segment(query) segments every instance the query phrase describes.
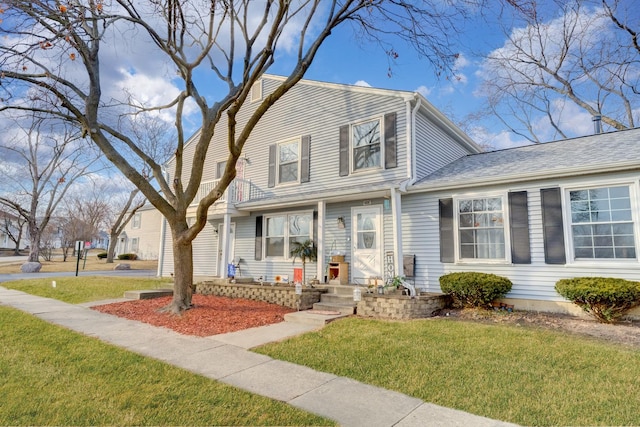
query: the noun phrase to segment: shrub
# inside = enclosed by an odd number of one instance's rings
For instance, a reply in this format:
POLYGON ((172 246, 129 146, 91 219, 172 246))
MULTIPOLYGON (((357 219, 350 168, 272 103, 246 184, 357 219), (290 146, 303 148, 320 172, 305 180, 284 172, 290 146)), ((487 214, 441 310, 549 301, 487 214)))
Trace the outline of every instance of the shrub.
POLYGON ((555 286, 556 291, 565 298, 573 302, 587 312, 594 316, 599 322, 606 323, 614 322, 630 309, 640 305, 640 283, 616 278, 590 277, 580 277, 571 279, 563 279, 558 281, 555 286))
POLYGON ((512 289, 512 283, 509 279, 493 274, 489 274, 477 272, 461 272, 459 273, 451 273, 440 277, 440 286, 443 292, 451 296, 455 307, 484 307, 489 308, 493 301, 506 295, 512 289))
POLYGON ((97 258, 99 259, 103 259, 107 258, 108 255, 107 252, 101 252, 97 254, 97 258))
POLYGON ((126 254, 122 254, 118 255, 118 259, 121 260, 135 260, 137 259, 137 255, 133 253, 124 253, 126 254))

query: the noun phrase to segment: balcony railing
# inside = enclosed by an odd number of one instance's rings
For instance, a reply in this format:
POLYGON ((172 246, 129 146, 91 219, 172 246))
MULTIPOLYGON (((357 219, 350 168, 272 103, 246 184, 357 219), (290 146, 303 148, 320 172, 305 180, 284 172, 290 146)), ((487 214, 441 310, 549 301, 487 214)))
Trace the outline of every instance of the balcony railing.
MULTIPOLYGON (((249 200, 250 181, 243 179, 236 178, 228 187, 220 199, 217 200, 216 203, 221 203, 225 202, 233 204, 249 200)), ((201 182, 198 193, 192 203, 192 205, 198 204, 202 198, 203 198, 213 190, 218 184, 219 180, 214 180, 210 181, 201 182)))

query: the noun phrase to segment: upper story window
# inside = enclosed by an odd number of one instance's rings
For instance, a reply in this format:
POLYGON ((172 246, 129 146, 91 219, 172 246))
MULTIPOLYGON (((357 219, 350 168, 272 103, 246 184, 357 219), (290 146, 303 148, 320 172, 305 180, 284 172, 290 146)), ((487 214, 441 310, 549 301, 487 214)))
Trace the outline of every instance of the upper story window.
POLYGON ((634 231, 635 227, 632 212, 630 186, 615 186, 573 190, 569 192, 571 220, 571 236, 575 259, 636 259, 635 235, 634 231))
POLYGON ((269 146, 269 158, 268 187, 274 187, 281 184, 306 183, 310 181, 310 145, 311 137, 308 135, 291 139, 269 146))
POLYGON ((394 111, 386 114, 382 117, 362 121, 351 124, 344 125, 339 128, 339 157, 338 168, 339 176, 347 176, 355 172, 383 169, 387 170, 398 167, 397 141, 397 115, 394 111))
POLYGON ((381 166, 381 135, 380 131, 381 123, 380 119, 376 119, 352 125, 352 135, 353 171, 372 168, 377 168, 381 166))
POLYGON ((265 253, 267 257, 281 257, 286 259, 290 258, 290 250, 294 241, 303 242, 312 238, 312 231, 311 227, 312 221, 312 214, 309 212, 294 213, 275 215, 265 217, 265 253))
POLYGON ((481 197, 479 198, 458 199, 457 205, 459 248, 459 259, 483 259, 506 260, 505 243, 504 205, 502 197, 481 197))
POLYGON ((225 160, 226 161, 221 161, 216 163, 215 179, 221 179, 224 174, 224 173, 226 166, 227 161, 225 160))
POLYGON ((277 180, 279 184, 295 182, 299 182, 299 171, 300 149, 300 140, 295 140, 279 144, 277 148, 278 154, 277 156, 278 160, 278 176, 277 180))
POLYGON ((141 227, 141 213, 135 213, 132 219, 132 227, 133 229, 137 229, 141 227))

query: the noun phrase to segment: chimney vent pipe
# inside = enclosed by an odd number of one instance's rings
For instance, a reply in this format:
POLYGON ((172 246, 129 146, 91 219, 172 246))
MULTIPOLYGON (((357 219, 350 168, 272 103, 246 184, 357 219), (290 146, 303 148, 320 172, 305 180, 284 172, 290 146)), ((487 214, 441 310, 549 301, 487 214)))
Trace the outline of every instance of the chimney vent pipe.
POLYGON ((594 134, 598 134, 602 133, 601 115, 597 114, 592 117, 592 120, 594 124, 594 134))

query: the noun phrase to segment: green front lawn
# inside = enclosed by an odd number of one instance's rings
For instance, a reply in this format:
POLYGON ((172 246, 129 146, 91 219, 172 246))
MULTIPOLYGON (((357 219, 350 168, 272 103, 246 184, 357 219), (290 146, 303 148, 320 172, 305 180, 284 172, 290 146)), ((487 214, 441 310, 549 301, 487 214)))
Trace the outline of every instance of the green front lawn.
POLYGON ((152 359, 146 358, 50 324, 15 309, 0 306, 0 426, 55 425, 91 426, 170 425, 335 425, 330 421, 305 412, 280 402, 254 395, 152 359))
POLYGON ((81 276, 77 277, 65 277, 19 280, 0 283, 1 287, 22 291, 34 295, 56 299, 73 304, 117 298, 122 298, 125 291, 163 288, 172 286, 173 280, 166 278, 146 278, 91 276, 81 276), (57 286, 51 285, 54 280, 57 286))
POLYGON ((640 425, 640 396, 638 383, 640 376, 640 351, 555 332, 504 325, 488 325, 442 319, 394 322, 348 318, 328 325, 321 330, 279 343, 268 344, 256 351, 269 356, 400 392, 437 404, 496 419, 527 425, 640 425))

